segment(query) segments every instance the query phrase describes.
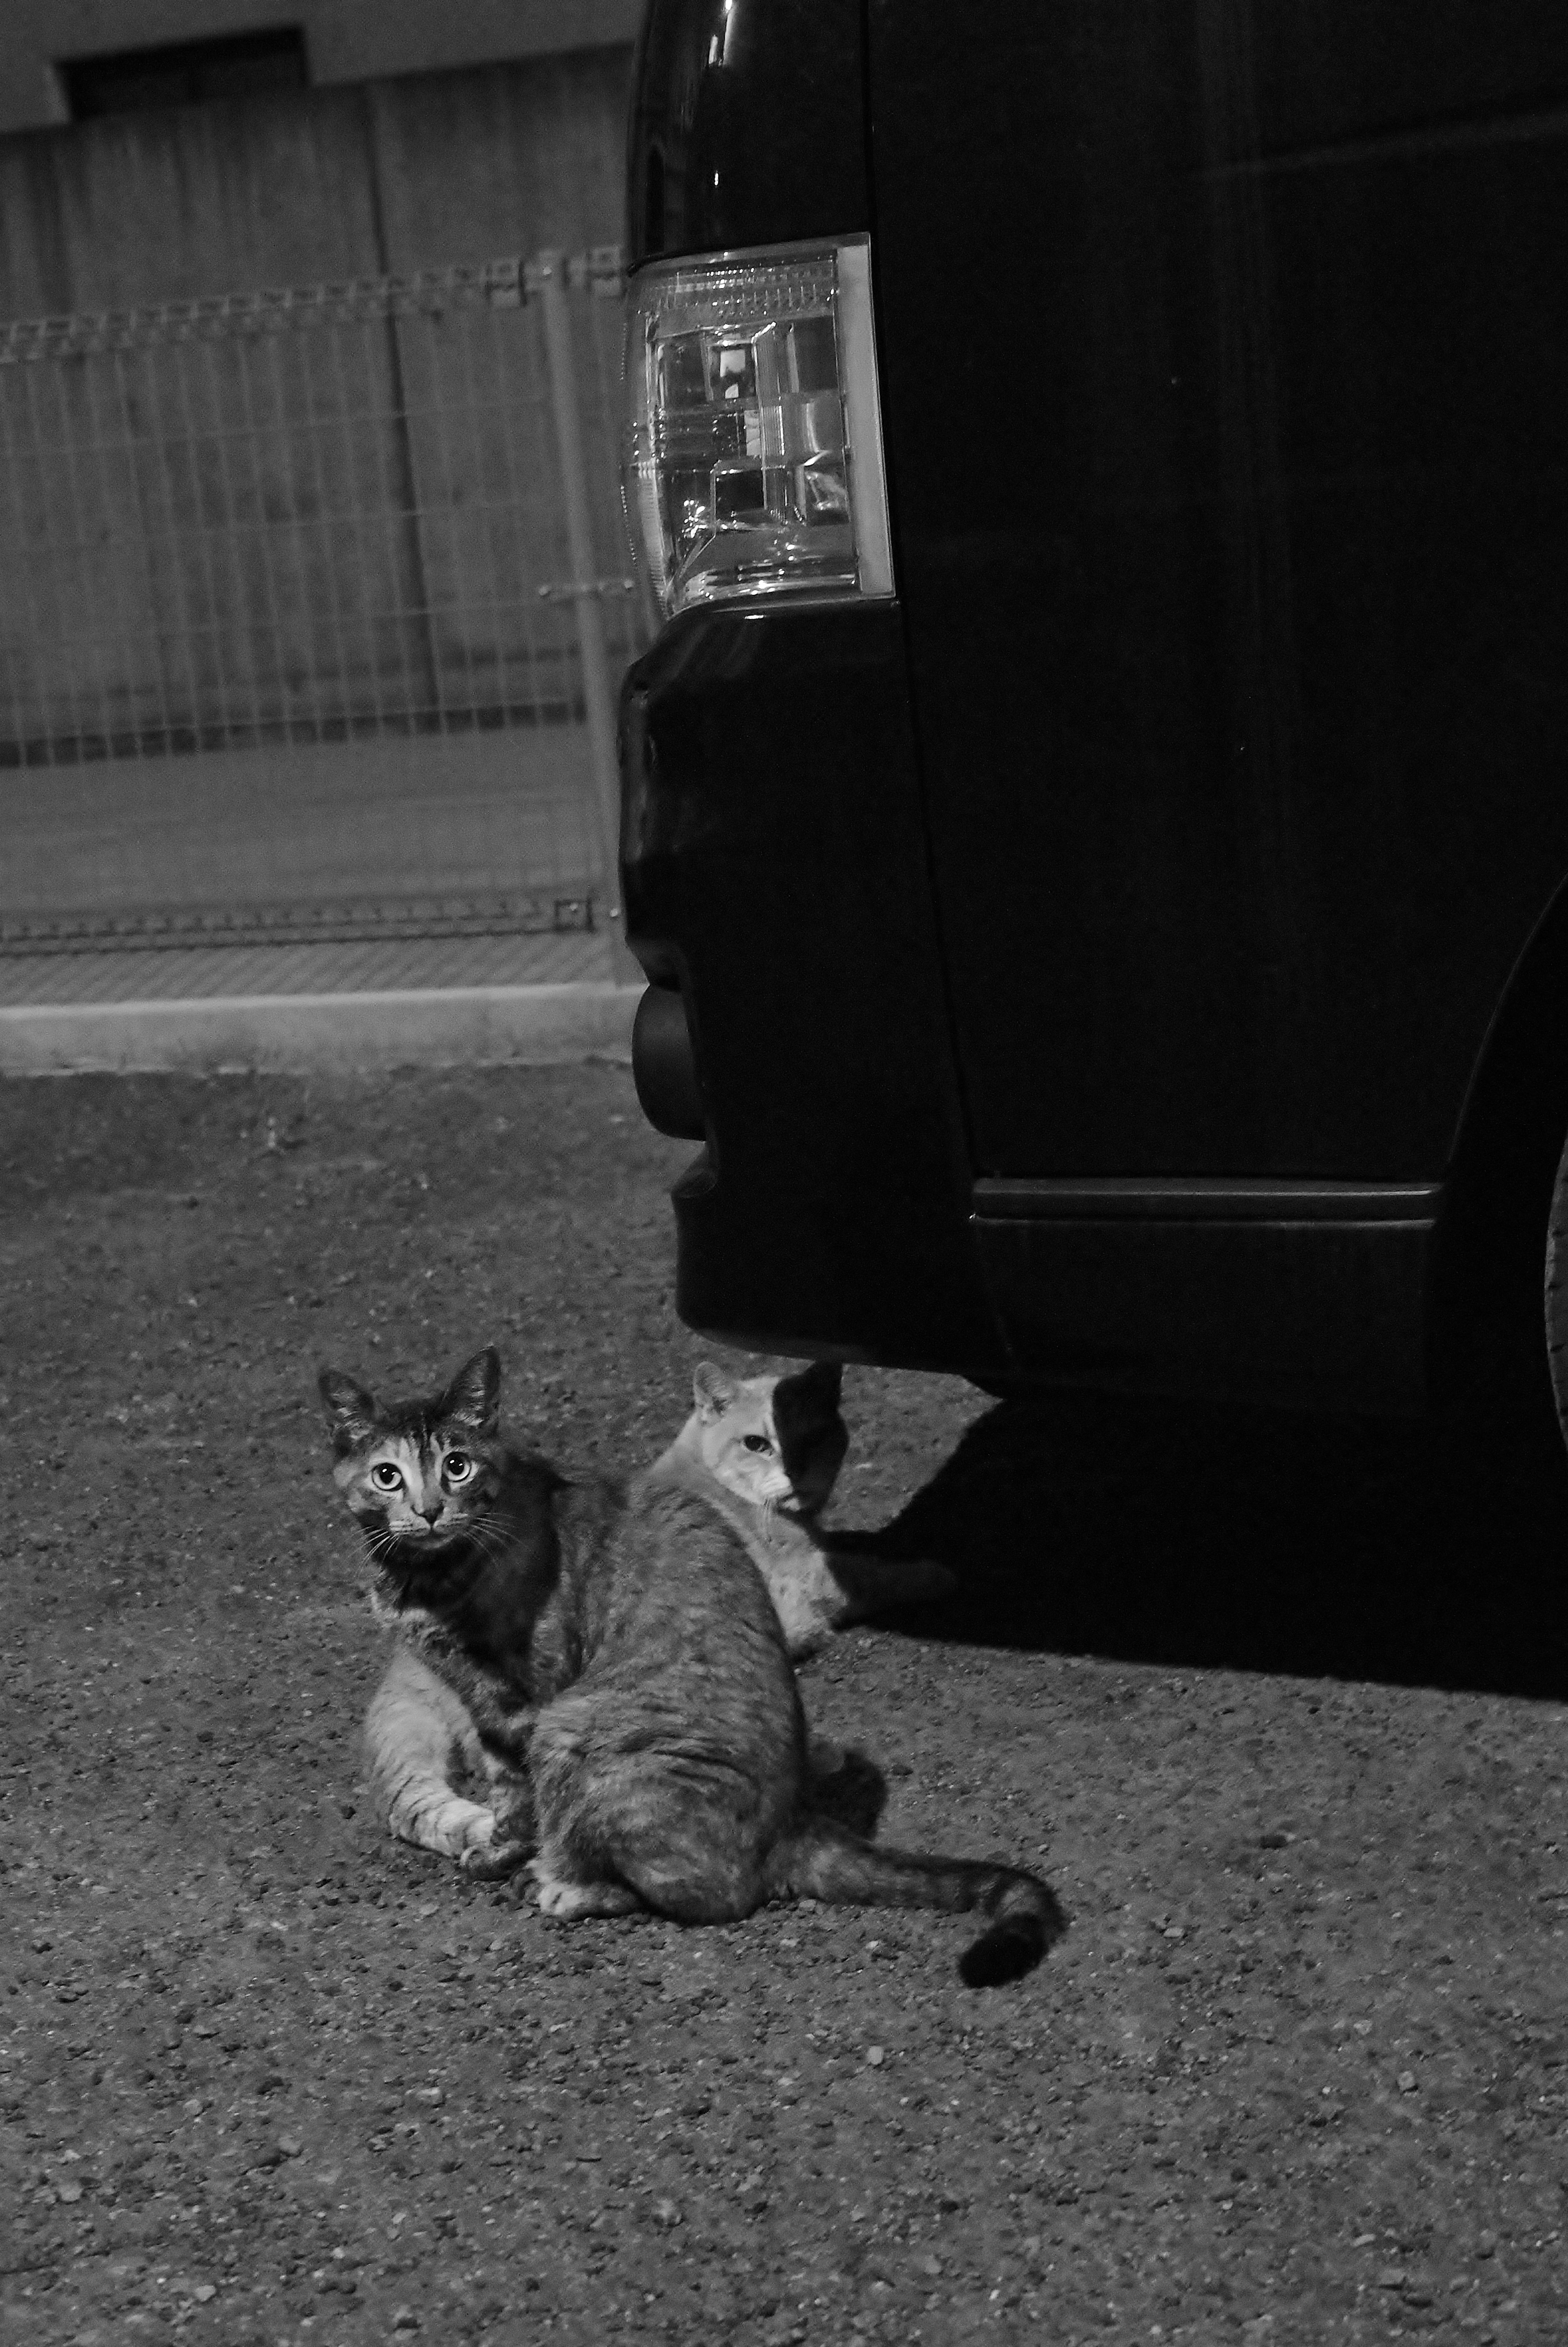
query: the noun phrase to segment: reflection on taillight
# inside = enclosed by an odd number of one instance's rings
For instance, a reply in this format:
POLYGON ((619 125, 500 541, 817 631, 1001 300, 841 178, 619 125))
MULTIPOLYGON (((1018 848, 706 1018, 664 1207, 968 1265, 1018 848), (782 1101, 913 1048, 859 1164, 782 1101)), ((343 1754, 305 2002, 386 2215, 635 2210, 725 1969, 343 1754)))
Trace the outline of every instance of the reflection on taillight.
POLYGON ((624 480, 629 525, 664 615, 694 603, 802 590, 854 597, 891 595, 893 579, 882 456, 867 241, 862 238, 829 245, 729 254, 646 268, 632 283, 625 373, 630 410, 624 480))

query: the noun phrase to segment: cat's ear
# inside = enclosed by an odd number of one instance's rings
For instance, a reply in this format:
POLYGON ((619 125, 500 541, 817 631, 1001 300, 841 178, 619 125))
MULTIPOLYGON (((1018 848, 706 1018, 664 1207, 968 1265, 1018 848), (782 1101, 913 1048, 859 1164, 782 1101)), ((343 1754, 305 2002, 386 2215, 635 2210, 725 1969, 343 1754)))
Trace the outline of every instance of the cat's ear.
POLYGON ((487 1435, 495 1431, 497 1421, 501 1364, 495 1347, 486 1347, 463 1366, 453 1378, 442 1399, 442 1414, 474 1429, 476 1432, 487 1435))
POLYGON ((705 1423, 711 1423, 723 1413, 734 1401, 738 1383, 712 1362, 703 1361, 698 1364, 693 1373, 692 1390, 697 1410, 705 1423))
POLYGON ((359 1447, 374 1434, 379 1421, 375 1398, 346 1373, 324 1367, 318 1377, 318 1389, 325 1409, 335 1449, 341 1452, 359 1447))

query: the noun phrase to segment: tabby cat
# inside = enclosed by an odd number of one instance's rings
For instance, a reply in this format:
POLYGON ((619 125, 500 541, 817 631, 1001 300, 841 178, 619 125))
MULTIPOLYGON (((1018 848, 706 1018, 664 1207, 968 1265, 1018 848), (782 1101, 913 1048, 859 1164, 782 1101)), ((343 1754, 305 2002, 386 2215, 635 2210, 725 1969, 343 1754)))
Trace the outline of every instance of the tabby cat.
MULTIPOLYGON (((737 1379, 703 1362, 693 1375, 693 1409, 673 1447, 711 1473, 716 1504, 726 1506, 772 1595, 793 1660, 813 1654, 837 1628, 894 1605, 936 1599, 951 1593, 952 1576, 939 1564, 837 1554, 816 1534, 814 1524, 834 1487, 849 1440, 839 1409, 840 1369, 822 1364, 788 1376, 737 1379)), ((479 1739, 466 1706, 405 1635, 370 1706, 365 1733, 373 1776, 388 1805, 389 1828, 397 1836, 467 1864, 491 1845, 495 1813, 488 1796, 500 1763, 479 1739)), ((814 1741, 813 1766, 826 1770, 831 1755, 814 1741)))
MULTIPOLYGON (((509 1446, 498 1433, 499 1358, 486 1348, 436 1398, 383 1407, 353 1379, 328 1370, 320 1382, 333 1424, 336 1476, 377 1564, 383 1604, 420 1635, 426 1658, 463 1701, 484 1747, 502 1768, 502 1817, 486 1872, 535 1851, 528 1867, 542 1911, 563 1920, 647 1909, 686 1923, 738 1921, 772 1898, 982 1911, 988 1922, 958 1966, 969 1986, 999 1983, 1033 1967, 1066 1926, 1053 1891, 1035 1876, 1001 1864, 909 1855, 876 1847, 833 1817, 815 1794, 804 1718, 781 1624, 738 1522, 733 1491, 721 1502, 702 1442, 682 1439, 630 1486, 568 1482, 548 1462, 509 1446)), ((777 1505, 764 1489, 753 1506, 777 1505)))

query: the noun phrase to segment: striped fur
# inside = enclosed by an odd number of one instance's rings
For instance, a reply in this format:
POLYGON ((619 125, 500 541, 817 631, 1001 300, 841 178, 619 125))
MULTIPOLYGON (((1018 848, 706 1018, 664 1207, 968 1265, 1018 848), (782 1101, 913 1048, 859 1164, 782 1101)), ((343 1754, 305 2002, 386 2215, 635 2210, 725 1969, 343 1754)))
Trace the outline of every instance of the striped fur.
POLYGON ((368 1709, 364 1730, 366 1751, 378 1801, 384 1806, 390 1833, 417 1846, 461 1860, 470 1850, 487 1850, 495 1834, 495 1811, 489 1801, 466 1798, 453 1788, 465 1781, 487 1792, 499 1773, 499 1764, 483 1747, 466 1706, 410 1644, 400 1642, 368 1709))
POLYGON ((631 1487, 610 1540, 583 1558, 565 1525, 559 1580, 530 1628, 530 1675, 538 1711, 527 1754, 539 1847, 528 1868, 543 1911, 564 1921, 646 1908, 685 1923, 737 1922, 768 1900, 815 1897, 827 1902, 980 1912, 988 1926, 960 1959, 960 1977, 972 1987, 997 1985, 1033 1968, 1067 1926, 1051 1888, 1020 1868, 886 1850, 830 1813, 810 1764, 805 1720, 776 1615, 700 1467, 672 1450, 631 1487))
MULTIPOLYGON (((510 1449, 497 1431, 499 1359, 487 1349, 435 1400, 382 1409, 352 1381, 324 1375, 322 1387, 336 1425, 339 1478, 368 1532, 384 1606, 414 1626, 439 1676, 460 1696, 485 1747, 515 1768, 488 1848, 465 1853, 475 1871, 497 1874, 526 1860, 541 1911, 562 1921, 646 1909, 686 1923, 736 1922, 770 1899, 796 1898, 980 1913, 987 1926, 961 1958, 960 1975, 971 1987, 1007 1982, 1036 1964, 1067 1925, 1051 1888, 1021 1868, 881 1850, 845 1819, 812 1770, 805 1721, 780 1620, 734 1517, 733 1481, 722 1501, 704 1446, 679 1442, 630 1486, 569 1482, 546 1462, 510 1449), (392 1500, 395 1459, 405 1497, 392 1500)), ((783 1449, 754 1431, 744 1446, 760 1481, 754 1505, 776 1504, 783 1449)))
MULTIPOLYGON (((838 1372, 820 1368, 800 1377, 733 1379, 703 1362, 693 1378, 693 1410, 669 1451, 707 1470, 715 1497, 743 1540, 774 1604, 792 1660, 815 1654, 838 1628, 894 1606, 939 1599, 952 1592, 952 1576, 934 1563, 835 1555, 816 1532, 814 1522, 830 1496, 848 1442, 838 1408, 838 1372), (769 1439, 769 1452, 748 1451, 746 1437, 769 1439)), ((435 1665, 419 1658, 418 1641, 429 1624, 404 1622, 398 1648, 366 1715, 365 1746, 372 1780, 393 1835, 464 1864, 490 1850, 496 1832, 496 1809, 479 1796, 496 1782, 499 1763, 480 1741, 464 1700, 440 1674, 449 1655, 435 1665)), ((825 1780, 835 1774, 842 1758, 814 1739, 811 1766, 825 1780)))

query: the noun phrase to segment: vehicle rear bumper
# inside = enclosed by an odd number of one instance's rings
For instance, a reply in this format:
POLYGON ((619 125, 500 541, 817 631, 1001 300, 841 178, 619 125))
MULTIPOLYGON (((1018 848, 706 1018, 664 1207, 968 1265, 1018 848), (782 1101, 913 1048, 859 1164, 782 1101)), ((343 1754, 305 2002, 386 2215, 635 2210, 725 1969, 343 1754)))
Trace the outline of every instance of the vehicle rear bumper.
MULTIPOLYGON (((886 605, 684 614, 630 671, 621 701, 622 852, 628 942, 656 983, 681 993, 707 1146, 676 1187, 678 1310, 689 1324, 717 1337, 785 1353, 818 1352, 999 1376, 1009 1365, 981 1279, 969 1209, 970 1179, 947 1027, 897 609, 886 605)), ((669 1053, 671 1020, 643 1022, 669 1053)))
POLYGON ((1433 1184, 1189 1181, 978 1183, 975 1194, 977 1243, 1000 1320, 1017 1357, 1042 1379, 1101 1388, 1366 1414, 1416 1413, 1428 1402, 1429 1314, 1440 1191, 1433 1184))
POLYGON ((824 606, 684 614, 629 674, 621 706, 622 854, 628 940, 659 992, 639 1015, 635 1072, 652 1121, 705 1144, 675 1186, 678 1312, 694 1329, 741 1346, 958 1371, 989 1384, 1048 1382, 1368 1413, 1420 1409, 1426 1394, 1427 1326, 1440 1194, 1436 1186, 1237 1181, 976 1181, 946 1010, 897 608, 824 606))

